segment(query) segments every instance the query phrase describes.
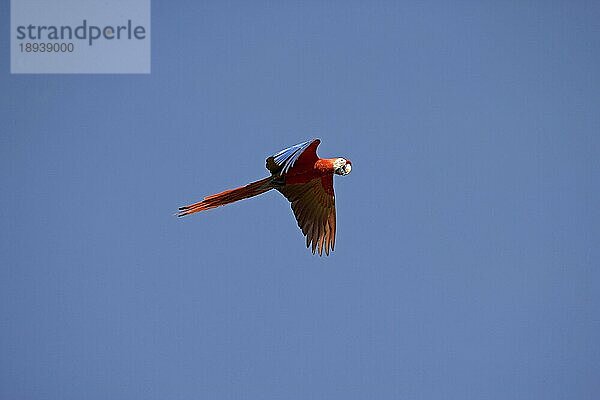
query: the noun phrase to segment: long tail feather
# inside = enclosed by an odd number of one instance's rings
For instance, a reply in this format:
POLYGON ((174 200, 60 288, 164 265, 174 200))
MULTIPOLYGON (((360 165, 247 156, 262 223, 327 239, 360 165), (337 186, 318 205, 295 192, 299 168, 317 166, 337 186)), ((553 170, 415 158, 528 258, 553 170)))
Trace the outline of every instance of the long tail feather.
POLYGON ((273 188, 271 176, 263 179, 235 189, 227 190, 223 192, 206 197, 203 201, 182 207, 180 207, 177 216, 180 217, 221 206, 261 194, 273 188))

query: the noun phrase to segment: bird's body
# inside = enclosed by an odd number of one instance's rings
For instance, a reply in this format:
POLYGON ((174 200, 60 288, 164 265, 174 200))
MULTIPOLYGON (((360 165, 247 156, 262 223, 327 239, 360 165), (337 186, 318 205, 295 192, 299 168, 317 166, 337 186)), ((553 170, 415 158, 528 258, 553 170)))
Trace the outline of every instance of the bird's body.
POLYGON ((343 158, 320 159, 317 155, 316 150, 320 142, 318 138, 288 148, 266 159, 266 167, 271 172, 271 176, 238 188, 226 191, 206 197, 203 201, 180 208, 179 217, 184 216, 224 205, 261 194, 272 189, 278 190, 291 202, 291 206, 300 228, 307 239, 307 247, 312 246, 313 254, 317 249, 321 256, 324 249, 327 256, 335 244, 336 217, 335 210, 335 199, 333 185, 333 174, 346 175, 351 171, 351 162, 343 158))

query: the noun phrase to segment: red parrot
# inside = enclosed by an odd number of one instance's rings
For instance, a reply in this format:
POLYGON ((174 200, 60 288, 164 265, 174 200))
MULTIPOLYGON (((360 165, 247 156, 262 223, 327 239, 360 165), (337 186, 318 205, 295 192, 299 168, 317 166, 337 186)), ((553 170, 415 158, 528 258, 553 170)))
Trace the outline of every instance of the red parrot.
POLYGON ((314 139, 287 148, 266 159, 266 168, 270 171, 271 176, 238 188, 226 191, 206 197, 203 201, 179 208, 179 217, 214 208, 244 199, 256 196, 273 189, 279 191, 291 204, 292 209, 299 226, 306 238, 307 249, 312 245, 312 254, 317 250, 321 257, 324 249, 327 256, 334 248, 335 243, 336 221, 335 200, 333 184, 333 175, 348 175, 351 171, 352 165, 351 161, 344 158, 336 158, 324 159, 318 157, 316 150, 320 143, 320 139, 314 139))

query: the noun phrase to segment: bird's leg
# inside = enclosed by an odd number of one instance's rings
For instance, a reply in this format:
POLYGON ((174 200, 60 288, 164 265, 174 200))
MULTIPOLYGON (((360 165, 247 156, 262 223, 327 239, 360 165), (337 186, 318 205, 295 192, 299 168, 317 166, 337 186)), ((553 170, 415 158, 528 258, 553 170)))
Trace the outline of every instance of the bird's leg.
POLYGON ((280 175, 278 175, 272 177, 271 184, 272 184, 274 188, 282 187, 285 186, 285 177, 280 175))

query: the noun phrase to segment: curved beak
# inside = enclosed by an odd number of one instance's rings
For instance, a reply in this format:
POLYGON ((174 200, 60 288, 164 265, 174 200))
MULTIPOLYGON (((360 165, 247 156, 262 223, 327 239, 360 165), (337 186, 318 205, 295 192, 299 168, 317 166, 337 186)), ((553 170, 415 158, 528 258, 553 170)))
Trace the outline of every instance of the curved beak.
POLYGON ((346 159, 346 163, 343 168, 344 175, 346 175, 350 173, 352 169, 352 165, 351 161, 347 160, 346 159))

